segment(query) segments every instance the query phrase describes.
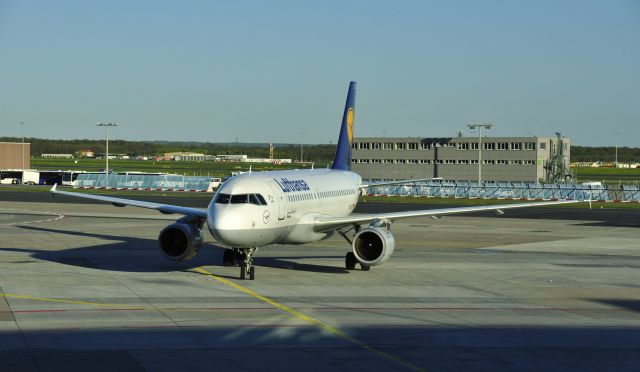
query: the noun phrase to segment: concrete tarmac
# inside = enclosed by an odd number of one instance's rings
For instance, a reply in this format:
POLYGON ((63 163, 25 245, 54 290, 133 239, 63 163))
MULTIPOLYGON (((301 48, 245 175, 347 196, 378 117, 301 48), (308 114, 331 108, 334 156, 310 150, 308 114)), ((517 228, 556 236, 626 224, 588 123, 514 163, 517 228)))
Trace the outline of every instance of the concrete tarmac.
POLYGON ((239 281, 239 267, 221 267, 221 251, 206 232, 207 244, 194 260, 184 263, 169 262, 161 256, 156 241, 159 230, 177 218, 145 210, 104 205, 4 201, 0 203, 0 355, 2 370, 50 371, 111 370, 127 371, 212 370, 434 370, 640 370, 640 228, 623 223, 630 218, 637 222, 639 213, 624 211, 614 224, 599 220, 562 218, 562 212, 551 221, 540 217, 541 210, 519 211, 518 218, 452 216, 436 221, 423 218, 401 221, 391 226, 398 246, 390 261, 368 272, 344 270, 347 243, 337 236, 312 245, 262 247, 256 258, 256 281, 239 281))

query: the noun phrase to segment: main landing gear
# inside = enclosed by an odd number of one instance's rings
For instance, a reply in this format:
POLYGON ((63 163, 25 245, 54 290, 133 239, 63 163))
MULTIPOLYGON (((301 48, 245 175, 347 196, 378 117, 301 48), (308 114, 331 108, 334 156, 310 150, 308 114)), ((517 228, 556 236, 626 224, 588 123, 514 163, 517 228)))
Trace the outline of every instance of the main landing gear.
MULTIPOLYGON (((346 270, 355 270, 356 264, 358 263, 354 253, 352 252, 348 252, 345 257, 345 266, 346 270)), ((360 264, 362 272, 363 271, 369 271, 371 268, 371 266, 360 264)))
POLYGON ((255 267, 253 263, 252 255, 256 252, 256 248, 233 248, 232 250, 228 249, 225 249, 223 255, 223 266, 234 266, 234 261, 238 261, 241 269, 240 274, 240 278, 244 280, 248 276, 250 281, 255 279, 255 267))

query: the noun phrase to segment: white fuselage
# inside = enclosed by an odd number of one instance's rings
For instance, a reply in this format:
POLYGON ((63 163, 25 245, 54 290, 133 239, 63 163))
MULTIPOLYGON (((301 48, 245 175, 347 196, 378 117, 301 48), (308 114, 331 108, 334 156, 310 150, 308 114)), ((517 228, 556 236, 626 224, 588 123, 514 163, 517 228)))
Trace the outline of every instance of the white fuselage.
POLYGON ((351 214, 357 203, 360 191, 361 177, 353 172, 327 169, 317 170, 296 170, 247 173, 236 176, 223 183, 217 191, 207 210, 207 223, 209 230, 218 243, 232 248, 256 247, 277 243, 300 244, 321 240, 329 236, 330 232, 314 232, 314 221, 319 217, 342 217, 351 214))

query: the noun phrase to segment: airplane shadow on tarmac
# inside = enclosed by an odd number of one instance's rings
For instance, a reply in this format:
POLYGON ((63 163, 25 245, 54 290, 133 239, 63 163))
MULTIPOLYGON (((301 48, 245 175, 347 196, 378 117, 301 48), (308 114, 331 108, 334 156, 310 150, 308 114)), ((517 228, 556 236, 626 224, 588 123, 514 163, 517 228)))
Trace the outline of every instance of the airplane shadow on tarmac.
MULTIPOLYGON (((103 270, 131 272, 159 272, 182 271, 201 266, 222 266, 222 248, 208 243, 201 249, 197 256, 186 262, 176 262, 168 260, 162 256, 156 240, 140 238, 108 235, 46 228, 30 226, 18 226, 18 228, 34 231, 108 240, 107 242, 90 246, 58 250, 47 250, 16 248, 0 248, 1 251, 30 253, 33 258, 62 264, 103 270)), ((327 256, 260 257, 259 253, 254 258, 255 266, 260 267, 267 267, 279 269, 337 274, 348 274, 347 270, 337 265, 343 264, 344 257, 327 256), (336 266, 331 266, 303 263, 291 261, 297 259, 313 259, 315 258, 336 258, 336 266)))

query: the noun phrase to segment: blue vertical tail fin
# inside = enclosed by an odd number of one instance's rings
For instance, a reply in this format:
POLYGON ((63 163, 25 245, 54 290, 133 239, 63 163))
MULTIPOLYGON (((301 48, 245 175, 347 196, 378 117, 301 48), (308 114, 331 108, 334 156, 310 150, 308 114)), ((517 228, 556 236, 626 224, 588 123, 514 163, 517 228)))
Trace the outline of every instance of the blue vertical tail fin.
POLYGON ((351 147, 353 140, 353 133, 355 118, 355 104, 356 82, 351 81, 349 86, 348 93, 343 116, 336 152, 331 168, 331 169, 346 170, 350 170, 351 166, 351 147))

